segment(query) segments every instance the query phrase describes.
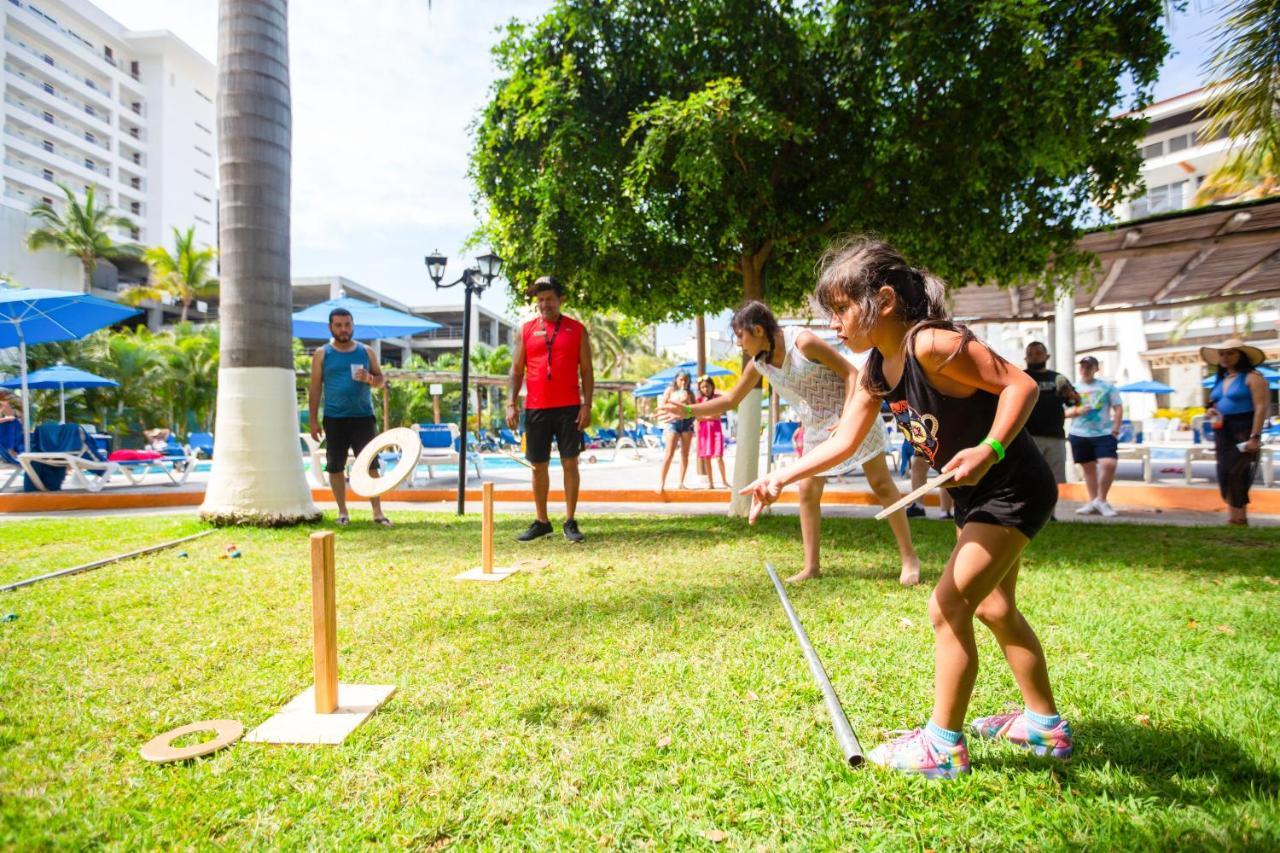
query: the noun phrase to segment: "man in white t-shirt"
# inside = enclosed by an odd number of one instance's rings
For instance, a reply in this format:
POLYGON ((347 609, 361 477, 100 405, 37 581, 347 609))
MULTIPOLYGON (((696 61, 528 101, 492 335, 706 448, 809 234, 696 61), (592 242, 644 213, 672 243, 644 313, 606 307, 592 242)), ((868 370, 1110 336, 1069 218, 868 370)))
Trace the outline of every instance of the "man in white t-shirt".
POLYGON ((1093 356, 1086 356, 1079 361, 1080 382, 1075 389, 1080 401, 1078 406, 1067 409, 1066 414, 1074 419, 1068 432, 1074 461, 1082 466, 1089 501, 1076 510, 1077 514, 1100 514, 1108 518, 1118 514, 1106 500, 1116 472, 1118 439, 1123 413, 1121 396, 1115 386, 1098 378, 1099 362, 1093 356))

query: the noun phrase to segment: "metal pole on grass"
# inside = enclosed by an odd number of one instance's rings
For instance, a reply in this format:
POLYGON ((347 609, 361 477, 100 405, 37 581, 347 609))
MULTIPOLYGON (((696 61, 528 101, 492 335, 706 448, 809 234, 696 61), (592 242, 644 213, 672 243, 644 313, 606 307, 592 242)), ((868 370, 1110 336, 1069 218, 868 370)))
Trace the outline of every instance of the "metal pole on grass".
POLYGON ((772 564, 766 562, 766 569, 774 585, 810 670, 823 695, 825 704, 838 741, 847 763, 854 769, 864 762, 863 751, 818 656, 807 635, 772 564))

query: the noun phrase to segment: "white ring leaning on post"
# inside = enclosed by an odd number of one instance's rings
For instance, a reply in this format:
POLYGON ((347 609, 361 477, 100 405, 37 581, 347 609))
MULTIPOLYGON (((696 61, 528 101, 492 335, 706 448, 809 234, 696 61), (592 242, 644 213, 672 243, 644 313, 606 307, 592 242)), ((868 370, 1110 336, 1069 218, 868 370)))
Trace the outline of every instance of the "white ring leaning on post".
POLYGON ((422 448, 420 439, 416 431, 401 427, 389 430, 379 435, 363 448, 352 465, 350 484, 353 491, 366 498, 378 497, 396 488, 413 473, 418 463, 422 448), (398 447, 401 452, 400 459, 390 472, 378 477, 372 476, 369 472, 370 466, 378 454, 392 447, 398 447))

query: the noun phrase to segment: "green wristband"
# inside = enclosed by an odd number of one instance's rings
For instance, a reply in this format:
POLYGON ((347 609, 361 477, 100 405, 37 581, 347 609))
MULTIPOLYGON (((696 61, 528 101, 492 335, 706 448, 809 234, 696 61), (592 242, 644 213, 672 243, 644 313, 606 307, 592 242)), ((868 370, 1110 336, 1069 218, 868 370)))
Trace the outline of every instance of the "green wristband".
POLYGON ((686 404, 684 408, 685 408, 685 415, 686 419, 693 417, 692 411, 692 407, 690 404, 686 404))
POLYGON ((1003 461, 1005 457, 1005 449, 1002 443, 993 437, 989 436, 984 438, 981 444, 990 447, 995 453, 997 457, 997 461, 1003 461))

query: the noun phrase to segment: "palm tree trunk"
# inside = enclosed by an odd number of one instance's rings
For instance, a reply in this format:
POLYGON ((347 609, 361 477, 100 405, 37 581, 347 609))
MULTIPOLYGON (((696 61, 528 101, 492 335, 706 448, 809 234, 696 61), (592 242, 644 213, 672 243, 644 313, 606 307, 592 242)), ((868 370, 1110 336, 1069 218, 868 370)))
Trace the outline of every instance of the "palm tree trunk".
POLYGON ((200 514, 216 523, 289 524, 320 518, 305 481, 298 439, 299 430, 291 341, 290 224, 291 120, 287 34, 287 0, 221 0, 219 11, 218 87, 217 96, 220 183, 221 335, 213 469, 200 514))
POLYGON ((92 278, 93 272, 96 266, 96 258, 90 256, 81 258, 83 273, 83 292, 87 294, 92 292, 92 278))

